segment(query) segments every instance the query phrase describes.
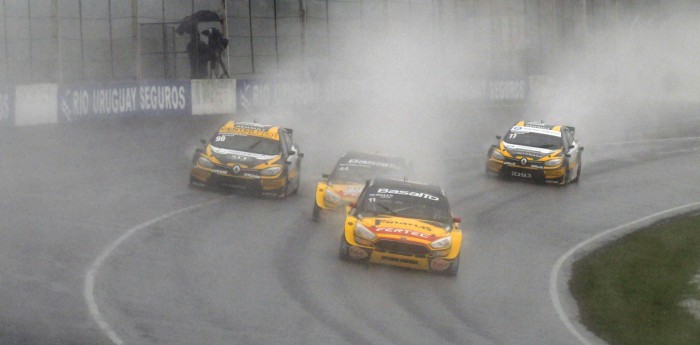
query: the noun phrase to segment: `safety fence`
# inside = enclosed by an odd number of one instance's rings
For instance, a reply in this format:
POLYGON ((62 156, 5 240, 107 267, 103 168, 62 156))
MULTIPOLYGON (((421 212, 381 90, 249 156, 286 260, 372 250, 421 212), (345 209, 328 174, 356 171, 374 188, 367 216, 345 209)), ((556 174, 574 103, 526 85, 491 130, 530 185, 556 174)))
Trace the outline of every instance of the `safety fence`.
MULTIPOLYGON (((361 72, 368 72, 363 57, 383 43, 383 38, 406 37, 416 46, 440 60, 453 61, 457 66, 463 58, 479 61, 479 70, 491 77, 509 78, 543 74, 550 63, 558 58, 561 50, 581 43, 587 21, 594 22, 594 15, 620 6, 598 6, 599 1, 554 0, 98 0, 0 0, 0 82, 19 83, 70 82, 151 79, 197 79, 193 72, 193 51, 201 52, 189 42, 209 42, 210 38, 199 34, 195 37, 190 33, 215 28, 228 40, 228 46, 221 53, 221 63, 211 63, 206 77, 250 78, 285 73, 319 74, 336 72, 351 66, 361 72), (188 19, 194 20, 196 31, 177 31, 188 19), (199 16, 204 11, 219 17, 199 16)), ((466 75, 473 70, 455 71, 466 75)))

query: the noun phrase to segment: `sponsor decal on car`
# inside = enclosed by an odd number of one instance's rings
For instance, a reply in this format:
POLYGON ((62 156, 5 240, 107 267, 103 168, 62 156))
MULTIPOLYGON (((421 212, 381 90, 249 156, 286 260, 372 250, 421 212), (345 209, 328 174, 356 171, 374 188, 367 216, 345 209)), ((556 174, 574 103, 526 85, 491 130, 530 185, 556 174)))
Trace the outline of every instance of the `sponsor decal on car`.
POLYGON ((511 171, 511 176, 530 179, 532 178, 532 174, 531 173, 516 171, 511 171))
POLYGON ((232 128, 230 133, 236 133, 242 135, 250 135, 254 136, 267 138, 277 140, 279 140, 279 134, 263 130, 257 129, 259 130, 253 130, 245 128, 232 128))
POLYGON ((423 230, 430 231, 431 231, 431 228, 426 226, 421 225, 407 222, 398 221, 386 220, 387 221, 382 221, 382 223, 396 225, 413 226, 423 230))
POLYGON ((433 270, 439 271, 443 271, 450 267, 450 262, 440 258, 436 258, 430 262, 430 268, 433 270))
POLYGON ((380 162, 368 160, 360 159, 349 159, 347 163, 347 164, 358 165, 368 165, 382 167, 390 168, 398 170, 402 169, 402 168, 394 164, 389 163, 385 162, 380 162))
POLYGON ((276 157, 275 155, 266 155, 246 152, 221 148, 211 145, 211 149, 214 153, 224 155, 233 155, 241 157, 248 157, 260 160, 270 160, 276 157))
POLYGON ((416 231, 404 229, 396 228, 378 227, 374 229, 374 233, 383 233, 397 235, 402 235, 410 237, 425 239, 430 239, 431 237, 430 235, 426 234, 416 231))
POLYGON ((558 131, 554 131, 546 128, 547 127, 543 128, 528 126, 522 127, 524 126, 514 126, 511 128, 511 132, 516 133, 535 133, 553 136, 557 137, 561 137, 562 133, 558 131))
POLYGON ((405 195, 415 197, 427 199, 435 201, 441 200, 436 196, 434 196, 428 193, 410 191, 404 190, 400 190, 384 188, 379 188, 376 192, 380 194, 384 194, 405 195))

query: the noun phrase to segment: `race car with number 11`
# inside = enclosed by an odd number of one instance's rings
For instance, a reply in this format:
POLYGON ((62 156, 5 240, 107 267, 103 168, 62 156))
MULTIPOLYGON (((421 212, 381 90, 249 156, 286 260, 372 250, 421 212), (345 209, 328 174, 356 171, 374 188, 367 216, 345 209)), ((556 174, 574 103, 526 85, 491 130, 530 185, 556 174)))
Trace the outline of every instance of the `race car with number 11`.
POLYGON ((374 179, 368 181, 357 201, 352 203, 348 207, 341 237, 340 258, 344 260, 377 263, 429 271, 451 275, 458 273, 463 234, 459 227, 462 218, 452 216, 449 203, 442 189, 438 186, 388 179, 374 179))

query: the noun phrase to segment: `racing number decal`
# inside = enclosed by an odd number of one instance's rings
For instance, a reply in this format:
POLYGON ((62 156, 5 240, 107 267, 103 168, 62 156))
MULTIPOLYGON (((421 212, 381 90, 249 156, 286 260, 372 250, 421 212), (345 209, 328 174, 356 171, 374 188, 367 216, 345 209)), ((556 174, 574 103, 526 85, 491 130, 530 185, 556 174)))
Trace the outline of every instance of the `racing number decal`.
POLYGON ((222 135, 218 136, 216 136, 215 141, 220 142, 221 142, 225 141, 226 137, 222 135))

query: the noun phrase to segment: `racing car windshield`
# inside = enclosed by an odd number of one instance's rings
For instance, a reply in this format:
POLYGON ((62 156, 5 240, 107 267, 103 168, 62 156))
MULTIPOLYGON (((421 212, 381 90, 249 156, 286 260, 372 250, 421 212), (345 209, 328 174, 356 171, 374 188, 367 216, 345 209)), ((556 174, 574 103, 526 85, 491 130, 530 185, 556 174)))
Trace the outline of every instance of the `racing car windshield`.
POLYGON ((328 180, 332 183, 341 184, 345 183, 362 184, 368 179, 377 178, 384 178, 401 179, 406 177, 405 171, 399 166, 387 163, 362 161, 356 159, 352 159, 339 162, 328 180))
POLYGON ((526 132, 517 133, 512 131, 511 130, 503 141, 510 144, 548 149, 556 149, 562 147, 562 143, 561 138, 556 136, 538 133, 526 132))
POLYGON ((444 195, 434 195, 429 193, 417 191, 369 186, 359 203, 358 207, 359 213, 371 213, 375 215, 384 215, 424 220, 426 221, 437 222, 444 225, 451 224, 452 220, 449 205, 444 195))
POLYGON ((224 134, 218 133, 211 141, 212 145, 219 148, 266 155, 279 155, 281 151, 280 141, 250 135, 224 134))

